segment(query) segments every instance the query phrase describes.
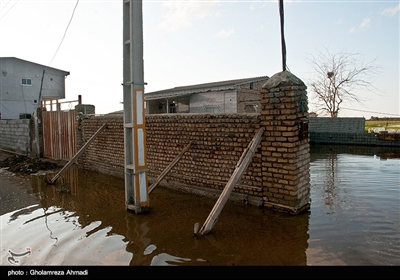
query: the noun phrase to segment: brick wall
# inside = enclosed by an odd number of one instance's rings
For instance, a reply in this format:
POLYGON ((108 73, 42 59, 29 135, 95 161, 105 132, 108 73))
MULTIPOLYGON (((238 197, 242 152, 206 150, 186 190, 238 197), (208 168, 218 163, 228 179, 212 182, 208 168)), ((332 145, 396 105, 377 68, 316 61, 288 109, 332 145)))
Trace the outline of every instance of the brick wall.
MULTIPOLYGON (((260 114, 161 114, 161 115, 146 115, 147 159, 149 182, 153 182, 190 141, 192 141, 191 147, 162 181, 161 185, 204 194, 204 189, 208 189, 206 194, 215 196, 221 192, 230 178, 240 157, 260 127, 260 114)), ((124 144, 123 115, 112 115, 110 116, 95 116, 83 119, 77 131, 79 148, 84 145, 103 123, 107 123, 107 128, 94 141, 80 158, 77 163, 84 168, 120 177, 124 177, 124 144)), ((258 205, 262 204, 261 177, 261 152, 257 151, 242 178, 235 187, 236 199, 247 199, 258 205)))
POLYGON ((31 119, 14 119, 12 120, 0 120, 0 148, 28 155, 31 151, 31 119))
MULTIPOLYGON (((149 183, 153 182, 188 144, 192 141, 192 146, 183 156, 162 181, 160 185, 203 194, 218 196, 228 183, 243 153, 260 128, 264 128, 262 139, 245 171, 231 193, 230 198, 245 201, 251 204, 289 213, 296 214, 308 208, 310 188, 309 179, 309 146, 308 131, 302 124, 307 123, 307 97, 304 83, 292 74, 285 71, 270 78, 261 91, 260 113, 244 114, 169 114, 147 115, 145 122, 146 128, 147 172, 149 183)), ((123 115, 110 115, 106 116, 84 118, 80 123, 78 130, 78 145, 82 146, 106 122, 108 128, 100 134, 78 161, 83 168, 124 177, 124 138, 123 115)))
POLYGON ((308 102, 306 88, 305 84, 290 72, 284 71, 274 75, 266 82, 261 91, 261 115, 262 125, 266 128, 265 137, 261 144, 262 148, 262 166, 263 198, 265 207, 274 209, 285 208, 291 213, 297 213, 309 208, 310 192, 310 176, 309 172, 310 154, 308 124, 308 102))
POLYGON ((123 177, 124 167, 124 140, 123 119, 123 115, 99 116, 92 116, 81 119, 78 123, 77 134, 76 132, 78 150, 91 138, 104 123, 107 123, 107 128, 100 133, 77 161, 79 165, 86 169, 116 176, 123 177))

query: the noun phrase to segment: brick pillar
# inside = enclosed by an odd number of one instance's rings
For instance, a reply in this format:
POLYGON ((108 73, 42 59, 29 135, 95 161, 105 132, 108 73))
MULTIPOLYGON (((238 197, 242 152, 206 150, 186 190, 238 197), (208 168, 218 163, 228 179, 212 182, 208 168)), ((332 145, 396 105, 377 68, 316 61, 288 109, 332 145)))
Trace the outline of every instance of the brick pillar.
POLYGON ((261 90, 261 123, 265 127, 264 138, 261 144, 262 156, 263 198, 263 205, 264 207, 292 214, 297 214, 310 208, 310 182, 309 167, 310 163, 308 121, 308 105, 306 87, 302 81, 288 71, 283 71, 272 76, 263 86, 261 90))

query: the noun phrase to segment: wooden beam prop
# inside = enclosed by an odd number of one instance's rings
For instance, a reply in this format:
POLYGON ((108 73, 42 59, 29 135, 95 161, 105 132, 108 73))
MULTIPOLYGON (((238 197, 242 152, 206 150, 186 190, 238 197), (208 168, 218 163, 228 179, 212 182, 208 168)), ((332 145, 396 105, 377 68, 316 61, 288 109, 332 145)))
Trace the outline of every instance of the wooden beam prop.
POLYGON ((49 181, 46 181, 46 183, 50 184, 54 184, 59 177, 67 170, 68 170, 73 163, 78 159, 78 157, 82 155, 83 153, 87 148, 100 133, 106 128, 107 124, 106 123, 102 125, 98 130, 85 144, 65 166, 49 181))
POLYGON ((149 194, 151 193, 154 188, 158 185, 169 172, 177 163, 181 158, 185 152, 189 149, 192 143, 193 142, 189 142, 189 143, 175 158, 163 171, 159 176, 155 182, 149 187, 149 194))
MULTIPOLYGON (((252 158, 256 149, 260 142, 265 129, 263 126, 257 133, 242 154, 231 177, 213 208, 201 229, 200 230, 199 234, 202 235, 208 234, 212 229, 216 222, 221 211, 228 199, 231 192, 236 184, 240 179, 242 175, 246 169, 252 158)), ((195 230, 194 234, 197 235, 196 229, 197 227, 195 223, 195 230)))

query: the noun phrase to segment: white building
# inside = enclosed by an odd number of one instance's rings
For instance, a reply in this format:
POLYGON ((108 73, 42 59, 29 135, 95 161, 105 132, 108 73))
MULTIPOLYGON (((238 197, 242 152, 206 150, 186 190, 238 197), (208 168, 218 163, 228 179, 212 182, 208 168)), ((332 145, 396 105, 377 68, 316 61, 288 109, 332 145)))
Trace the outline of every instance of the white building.
POLYGON ((13 57, 0 57, 0 119, 12 119, 29 118, 32 113, 40 106, 41 101, 65 99, 65 79, 70 73, 66 71, 54 68, 28 61, 13 57))
POLYGON ((263 85, 270 77, 266 76, 256 77, 200 84, 176 87, 169 89, 146 93, 145 92, 146 110, 146 114, 190 113, 260 113, 260 91, 263 85))

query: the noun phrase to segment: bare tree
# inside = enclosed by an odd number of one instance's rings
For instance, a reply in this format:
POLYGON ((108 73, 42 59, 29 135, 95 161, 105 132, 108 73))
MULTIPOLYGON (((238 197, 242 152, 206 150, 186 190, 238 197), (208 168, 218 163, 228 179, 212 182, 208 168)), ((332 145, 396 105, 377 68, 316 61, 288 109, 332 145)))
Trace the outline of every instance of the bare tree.
POLYGON ((363 56, 358 53, 349 53, 345 51, 341 51, 335 54, 330 53, 325 47, 325 53, 320 52, 318 57, 311 56, 310 62, 313 67, 315 74, 310 83, 312 92, 316 98, 315 104, 317 108, 323 115, 330 115, 330 117, 338 117, 341 105, 343 101, 362 103, 364 101, 361 96, 354 93, 355 90, 363 88, 372 92, 376 90, 372 83, 372 77, 379 72, 380 66, 375 65, 376 59, 368 62, 364 62, 363 56))

